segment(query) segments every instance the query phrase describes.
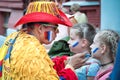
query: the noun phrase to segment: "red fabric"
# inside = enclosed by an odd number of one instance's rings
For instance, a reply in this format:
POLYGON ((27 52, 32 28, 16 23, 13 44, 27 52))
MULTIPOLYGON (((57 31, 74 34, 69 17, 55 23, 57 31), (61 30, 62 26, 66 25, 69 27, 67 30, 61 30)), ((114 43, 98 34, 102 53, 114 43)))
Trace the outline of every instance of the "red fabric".
POLYGON ((67 80, 78 80, 78 79, 76 75, 70 68, 66 69, 65 70, 65 66, 64 62, 67 58, 67 56, 61 56, 63 57, 57 56, 59 57, 56 57, 52 59, 55 64, 54 67, 55 71, 56 70, 58 75, 63 77, 67 80))
POLYGON ((65 68, 65 66, 64 62, 67 58, 67 56, 61 56, 63 57, 58 56, 54 58, 51 60, 55 63, 54 68, 57 72, 58 75, 60 71, 65 68))
POLYGON ((69 27, 72 27, 72 24, 69 19, 65 16, 63 12, 60 11, 61 16, 60 14, 61 18, 59 18, 56 16, 54 16, 50 14, 42 12, 35 12, 24 15, 15 25, 14 27, 17 27, 19 25, 28 23, 33 22, 46 22, 56 24, 61 24, 65 25, 69 27))
POLYGON ((64 80, 78 80, 78 79, 75 73, 69 68, 67 69, 62 69, 59 73, 59 74, 57 75, 62 76, 66 79, 64 80))
POLYGON ((0 66, 2 66, 2 64, 3 60, 0 60, 0 66))
POLYGON ((0 77, 2 77, 2 72, 0 72, 0 77))
POLYGON ((1 60, 0 63, 0 77, 2 77, 2 66, 3 60, 1 60))

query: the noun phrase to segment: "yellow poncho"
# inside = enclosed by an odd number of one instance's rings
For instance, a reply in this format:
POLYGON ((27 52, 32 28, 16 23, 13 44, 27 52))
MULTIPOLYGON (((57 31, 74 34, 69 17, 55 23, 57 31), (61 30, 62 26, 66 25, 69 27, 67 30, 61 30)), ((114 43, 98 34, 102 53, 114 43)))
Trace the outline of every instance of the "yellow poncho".
MULTIPOLYGON (((56 72, 53 68, 54 63, 52 62, 47 53, 46 50, 43 45, 39 43, 39 42, 34 36, 27 34, 23 32, 21 33, 20 33, 15 42, 13 46, 13 47, 10 58, 10 62, 9 64, 6 59, 6 62, 4 59, 3 67, 4 65, 3 72, 3 80, 4 80, 5 77, 7 79, 5 80, 10 80, 9 77, 13 79, 11 80, 59 80, 59 78, 56 72), (8 67, 9 66, 11 67, 8 67)), ((10 38, 14 38, 15 37, 17 33, 14 33, 8 37, 6 41, 10 39, 10 38)))

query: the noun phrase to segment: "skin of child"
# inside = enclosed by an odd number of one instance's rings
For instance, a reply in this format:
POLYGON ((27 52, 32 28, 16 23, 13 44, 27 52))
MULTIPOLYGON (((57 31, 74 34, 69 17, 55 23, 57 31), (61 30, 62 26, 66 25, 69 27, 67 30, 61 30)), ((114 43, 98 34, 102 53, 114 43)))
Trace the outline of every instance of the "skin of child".
POLYGON ((78 32, 80 31, 77 29, 75 29, 71 28, 70 31, 70 40, 68 41, 71 51, 75 53, 76 54, 80 53, 87 52, 89 53, 88 46, 89 42, 84 38, 79 38, 78 32), (76 42, 78 42, 78 44, 74 47, 71 46, 76 42))
MULTIPOLYGON (((74 28, 70 28, 70 40, 68 41, 70 49, 74 54, 86 53, 90 54, 91 52, 90 47, 90 43, 85 36, 86 36, 84 30, 86 29, 83 29, 83 34, 79 34, 81 33, 79 31, 81 30, 74 28), (80 39, 80 35, 83 35, 82 39, 81 37, 80 39), (73 45, 76 43, 76 44, 74 47, 73 45)), ((93 80, 94 78, 94 76, 89 76, 88 75, 87 80, 93 80)), ((88 60, 92 59, 92 58, 91 56, 88 60)), ((86 73, 86 75, 87 75, 87 74, 86 73)))
POLYGON ((103 43, 105 42, 102 42, 100 38, 101 34, 99 33, 98 32, 95 36, 94 41, 93 39, 93 44, 90 46, 92 50, 91 49, 91 53, 93 50, 93 49, 98 48, 98 50, 94 53, 92 53, 92 55, 93 57, 99 59, 101 62, 101 64, 107 63, 108 62, 112 60, 113 60, 113 56, 110 55, 110 50, 108 46, 103 43))
POLYGON ((105 79, 109 76, 109 73, 105 73, 108 74, 107 76, 103 76, 98 79, 96 78, 100 76, 99 75, 111 68, 113 68, 114 61, 114 57, 116 52, 118 40, 119 39, 119 35, 115 32, 111 30, 104 30, 99 32, 95 35, 93 42, 94 43, 90 46, 91 48, 92 56, 97 59, 100 60, 101 64, 101 67, 99 71, 98 72, 97 77, 96 75, 95 80, 97 79, 98 80, 107 80, 105 79), (97 48, 98 48, 96 52, 93 53, 93 51, 97 48))

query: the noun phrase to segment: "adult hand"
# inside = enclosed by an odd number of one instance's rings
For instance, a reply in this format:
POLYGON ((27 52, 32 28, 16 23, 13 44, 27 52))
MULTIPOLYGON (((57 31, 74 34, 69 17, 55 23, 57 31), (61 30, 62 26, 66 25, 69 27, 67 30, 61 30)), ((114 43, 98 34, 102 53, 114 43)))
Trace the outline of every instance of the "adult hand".
POLYGON ((69 65, 75 69, 76 69, 82 66, 88 58, 85 58, 85 54, 87 53, 78 53, 80 54, 76 54, 72 56, 68 57, 68 60, 67 65, 69 65))

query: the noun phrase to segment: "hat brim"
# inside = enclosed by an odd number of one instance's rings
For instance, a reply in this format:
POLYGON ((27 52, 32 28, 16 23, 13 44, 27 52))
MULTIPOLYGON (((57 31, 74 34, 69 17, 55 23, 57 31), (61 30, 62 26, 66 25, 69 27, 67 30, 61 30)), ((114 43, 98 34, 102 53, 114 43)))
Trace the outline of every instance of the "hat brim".
POLYGON ((53 15, 42 12, 35 12, 28 14, 24 15, 15 25, 14 27, 18 27, 16 26, 20 25, 33 22, 46 22, 56 24, 60 24, 68 26, 68 27, 72 27, 72 24, 65 14, 61 11, 59 9, 60 16, 56 17, 58 16, 53 16, 53 15), (58 17, 59 17, 59 18, 58 19, 58 17))

